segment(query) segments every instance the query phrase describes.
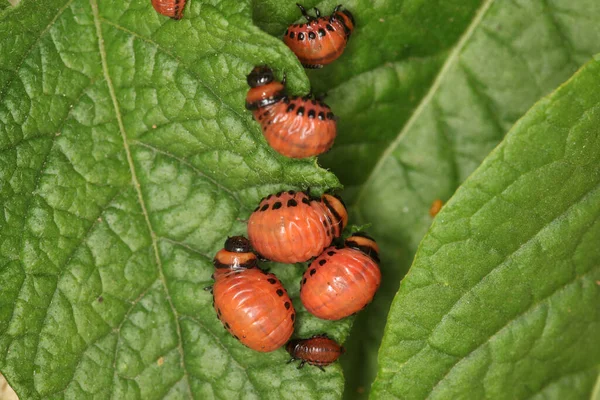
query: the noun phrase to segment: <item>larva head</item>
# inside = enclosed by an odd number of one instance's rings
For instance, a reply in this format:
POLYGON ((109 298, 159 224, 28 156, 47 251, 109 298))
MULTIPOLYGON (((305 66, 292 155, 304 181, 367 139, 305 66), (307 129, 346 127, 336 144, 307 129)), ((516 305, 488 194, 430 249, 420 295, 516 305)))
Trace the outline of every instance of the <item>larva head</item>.
POLYGON ((331 214, 334 221, 339 221, 340 226, 339 235, 346 226, 348 222, 348 216, 346 208, 344 203, 341 197, 328 194, 324 194, 322 197, 323 202, 331 214))
POLYGON ((247 82, 250 87, 254 88, 265 85, 274 81, 274 75, 272 70, 267 66, 256 66, 250 73, 247 77, 247 82))
POLYGON ((287 352, 293 357, 297 356, 296 355, 296 347, 300 344, 301 340, 297 339, 289 340, 285 347, 287 352))
POLYGON ((281 100, 286 97, 285 86, 280 82, 274 81, 273 71, 268 66, 258 66, 253 69, 251 73, 247 77, 247 81, 250 87, 246 97, 246 108, 250 110, 255 110, 259 108, 273 104, 281 100))
POLYGON ((252 268, 257 267, 257 256, 252 251, 250 243, 244 236, 235 236, 227 239, 224 248, 217 253, 213 261, 215 268, 220 269, 224 268, 231 269, 252 268))
POLYGON ((246 253, 251 252, 251 246, 250 241, 246 238, 242 236, 233 236, 235 237, 230 237, 226 240, 224 248, 229 252, 240 253, 246 253))
POLYGON ((376 262, 379 263, 379 248, 375 240, 363 232, 357 232, 345 240, 345 247, 358 250, 364 253, 370 257, 376 262))

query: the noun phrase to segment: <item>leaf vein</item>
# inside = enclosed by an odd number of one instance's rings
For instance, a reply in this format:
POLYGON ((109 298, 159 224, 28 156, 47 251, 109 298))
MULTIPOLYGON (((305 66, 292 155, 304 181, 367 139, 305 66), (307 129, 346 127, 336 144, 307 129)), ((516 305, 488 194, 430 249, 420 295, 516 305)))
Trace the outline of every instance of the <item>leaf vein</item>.
POLYGON ((452 51, 449 55, 428 92, 413 113, 396 138, 380 156, 375 166, 361 188, 356 198, 355 204, 360 203, 361 199, 366 195, 368 184, 378 173, 383 166, 385 159, 390 156, 401 140, 416 122, 429 104, 440 87, 446 76, 454 66, 458 59, 461 52, 468 40, 473 34, 487 12, 495 0, 486 0, 479 9, 475 17, 452 51))
MULTIPOLYGON (((534 239, 548 226, 566 214, 568 210, 573 209, 584 199, 596 189, 600 189, 600 185, 585 193, 566 210, 541 227, 537 232, 524 243, 505 257, 504 260, 486 274, 471 288, 463 293, 453 304, 448 310, 452 310, 468 293, 488 276, 499 268, 505 264, 506 260, 529 244, 534 239)), ((553 295, 559 290, 563 288, 591 272, 595 270, 592 269, 578 276, 575 275, 574 279, 558 287, 548 295, 526 309, 521 313, 511 319, 486 341, 482 343, 463 357, 458 359, 456 363, 451 366, 447 373, 439 380, 437 382, 432 389, 432 392, 460 361, 461 360, 466 358, 486 343, 515 320, 553 295)), ((443 319, 430 331, 435 331, 442 321, 443 319)), ((414 355, 421 353, 419 352, 414 355)))
POLYGON ((546 301, 548 300, 561 290, 571 285, 584 278, 589 274, 595 272, 600 267, 595 267, 579 275, 575 275, 573 279, 558 287, 550 293, 525 309, 525 310, 509 320, 490 337, 463 357, 459 357, 456 362, 452 365, 444 376, 439 380, 436 383, 429 393, 428 398, 440 384, 451 372, 459 363, 466 359, 472 354, 498 335, 516 320, 536 308, 543 306, 546 301))
POLYGON ((26 59, 33 50, 38 44, 42 38, 50 29, 62 14, 70 5, 74 0, 68 0, 63 7, 60 8, 57 13, 50 22, 44 29, 37 38, 34 42, 26 51, 23 55, 21 60, 15 69, 13 77, 8 80, 7 81, 0 91, 0 102, 4 99, 3 94, 4 96, 6 90, 14 80, 17 74, 17 71, 19 71, 26 59))

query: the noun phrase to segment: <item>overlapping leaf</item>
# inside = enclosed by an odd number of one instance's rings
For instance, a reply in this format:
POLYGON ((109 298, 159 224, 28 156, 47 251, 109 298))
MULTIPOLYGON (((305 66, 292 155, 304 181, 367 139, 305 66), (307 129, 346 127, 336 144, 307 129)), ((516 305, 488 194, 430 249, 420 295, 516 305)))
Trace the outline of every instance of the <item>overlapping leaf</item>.
MULTIPOLYGON (((190 1, 181 22, 158 15, 146 0, 50 0, 42 2, 28 1, 0 15, 0 197, 3 210, 0 231, 0 368, 22 398, 67 398, 339 398, 344 383, 339 367, 332 367, 327 375, 309 368, 299 371, 285 364, 284 350, 262 355, 243 347, 223 329, 212 311, 210 294, 202 289, 211 283, 212 257, 228 235, 245 232, 244 220, 259 198, 276 190, 338 187, 337 178, 317 166, 314 160, 294 161, 277 155, 266 145, 259 128, 244 109, 245 76, 254 65, 267 63, 287 73, 293 92, 309 89, 300 65, 280 41, 265 34, 252 24, 249 1, 190 1)), ((326 331, 341 339, 347 334, 348 324, 326 324, 299 314, 299 334, 326 331)), ((296 299, 302 266, 272 266, 296 299)))
POLYGON ((600 225, 600 96, 596 89, 600 84, 600 57, 596 57, 556 92, 533 107, 460 189, 438 216, 419 248, 415 261, 393 303, 380 353, 380 370, 373 388, 373 398, 441 399, 454 398, 589 398, 600 368, 600 225))

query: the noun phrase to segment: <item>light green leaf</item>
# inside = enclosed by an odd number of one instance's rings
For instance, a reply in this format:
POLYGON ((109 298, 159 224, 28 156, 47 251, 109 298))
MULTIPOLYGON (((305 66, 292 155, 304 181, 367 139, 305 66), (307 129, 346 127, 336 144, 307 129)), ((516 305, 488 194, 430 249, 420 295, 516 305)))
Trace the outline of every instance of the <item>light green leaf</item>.
MULTIPOLYGON (((297 60, 280 41, 252 25, 249 0, 188 1, 182 21, 174 21, 156 13, 148 0, 30 0, 0 14, 0 201, 2 212, 0 228, 0 370, 23 399, 52 398, 198 398, 276 398, 331 399, 340 397, 344 380, 339 366, 330 367, 326 375, 314 368, 299 369, 287 364, 284 350, 262 355, 245 348, 224 330, 212 310, 210 294, 202 289, 211 283, 212 258, 227 236, 246 232, 244 221, 262 196, 281 189, 331 188, 340 186, 334 175, 319 168, 314 160, 294 161, 278 155, 267 146, 259 127, 244 108, 245 76, 255 64, 267 63, 287 74, 293 92, 308 91, 308 83, 297 60)), ((335 324, 318 321, 300 312, 297 325, 300 336, 325 331, 342 341, 349 328, 349 321, 335 324)), ((271 266, 287 286, 298 308, 298 288, 303 266, 271 266)))
POLYGON ((600 70, 600 55, 553 94, 533 107, 457 192, 437 217, 419 248, 416 258, 393 303, 380 353, 380 369, 372 391, 372 398, 441 399, 473 398, 508 399, 533 398, 588 398, 600 370, 600 192, 600 70))
MULTIPOLYGON (((357 317, 347 345, 349 351, 342 360, 347 378, 347 398, 356 399, 358 389, 367 393, 376 368, 376 356, 390 304, 402 277, 411 264, 417 247, 432 222, 427 210, 435 199, 448 200, 458 186, 480 163, 516 121, 540 98, 553 90, 600 50, 600 3, 595 0, 503 1, 358 1, 343 3, 356 15, 357 27, 344 54, 336 63, 309 74, 316 91, 328 90, 327 102, 340 117, 338 138, 334 148, 319 161, 334 171, 345 186, 344 197, 350 207, 352 224, 372 223, 369 231, 382 245, 383 284, 372 305, 357 317)), ((268 8, 260 2, 264 10, 293 19, 299 16, 292 3, 268 8)), ((266 23, 270 14, 264 11, 254 17, 271 33, 278 33, 286 24, 266 23)), ((335 2, 318 2, 321 10, 330 10, 335 2)))
POLYGON ((600 400, 600 374, 599 374, 593 389, 590 398, 590 400, 600 400))

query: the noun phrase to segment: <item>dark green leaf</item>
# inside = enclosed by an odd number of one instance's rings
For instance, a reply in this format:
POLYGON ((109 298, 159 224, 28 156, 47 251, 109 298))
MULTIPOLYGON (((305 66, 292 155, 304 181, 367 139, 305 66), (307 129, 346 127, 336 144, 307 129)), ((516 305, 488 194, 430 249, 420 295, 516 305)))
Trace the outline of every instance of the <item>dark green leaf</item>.
POLYGON ((373 398, 440 399, 471 398, 509 399, 532 398, 588 398, 600 370, 600 219, 600 93, 600 57, 597 57, 557 91, 533 107, 458 191, 437 217, 419 248, 415 261, 393 303, 380 353, 380 370, 372 392, 373 398))
MULTIPOLYGON (((308 82, 297 60, 279 40, 267 35, 252 24, 249 0, 190 1, 180 22, 156 14, 149 0, 31 0, 0 14, 0 201, 3 210, 0 228, 0 369, 22 398, 244 398, 339 398, 344 383, 340 367, 332 366, 326 375, 314 368, 297 369, 284 363, 288 358, 283 350, 261 355, 244 347, 224 330, 211 307, 211 295, 202 289, 211 283, 212 257, 228 235, 245 232, 244 220, 262 195, 282 189, 328 188, 340 186, 336 177, 318 167, 315 160, 294 161, 278 155, 266 145, 259 127, 244 108, 245 76, 255 64, 267 63, 287 73, 293 91, 308 91, 308 82)), ((350 323, 323 323, 300 312, 298 322, 300 335, 325 331, 343 340, 350 323)), ((302 266, 272 266, 296 300, 302 266)))

